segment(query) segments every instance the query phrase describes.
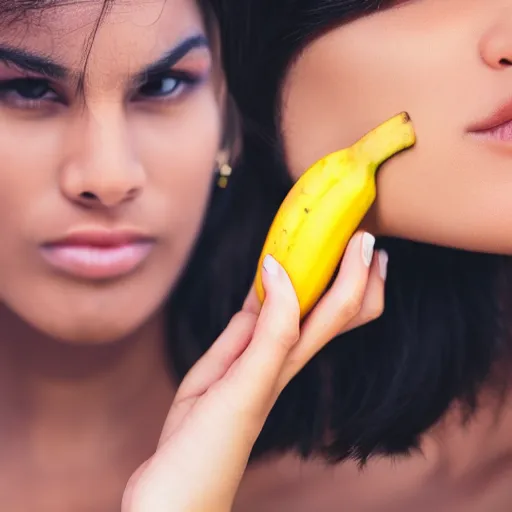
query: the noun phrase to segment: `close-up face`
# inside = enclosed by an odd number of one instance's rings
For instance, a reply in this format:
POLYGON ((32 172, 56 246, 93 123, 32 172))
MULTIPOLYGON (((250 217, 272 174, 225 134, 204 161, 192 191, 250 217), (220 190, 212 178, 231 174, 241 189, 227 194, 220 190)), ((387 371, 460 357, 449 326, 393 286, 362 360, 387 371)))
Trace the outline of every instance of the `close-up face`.
POLYGON ((378 175, 377 201, 366 220, 367 227, 377 233, 471 250, 512 254, 512 31, 512 5, 509 0, 412 0, 395 2, 391 7, 339 26, 319 36, 300 54, 287 73, 281 99, 281 128, 287 164, 294 179, 320 157, 349 145, 383 121, 404 110, 410 114, 417 133, 417 146, 385 163, 378 175))
POLYGON ((98 342, 119 339, 143 324, 162 304, 180 275, 200 229, 210 190, 222 129, 223 89, 220 72, 199 7, 194 0, 115 0, 105 11, 103 0, 82 2, 54 2, 49 7, 28 12, 14 18, 0 30, 0 206, 1 227, 0 290, 2 305, 45 334, 71 342, 98 342))

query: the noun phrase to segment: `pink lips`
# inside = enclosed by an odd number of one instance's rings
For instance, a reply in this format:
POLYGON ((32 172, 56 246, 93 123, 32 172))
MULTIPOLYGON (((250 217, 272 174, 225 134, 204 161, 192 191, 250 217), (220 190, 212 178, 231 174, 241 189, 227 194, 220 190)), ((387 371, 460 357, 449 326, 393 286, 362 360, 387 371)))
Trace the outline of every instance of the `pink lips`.
POLYGON ((64 238, 41 246, 41 253, 46 262, 56 269, 76 277, 96 280, 117 278, 132 272, 144 262, 152 251, 155 241, 145 236, 131 232, 107 231, 97 230, 76 232, 64 238))
POLYGON ((504 142, 512 142, 512 121, 509 121, 494 127, 487 130, 483 130, 474 132, 475 135, 481 138, 499 141, 504 142))
POLYGON ((512 142, 512 101, 509 101, 496 111, 489 117, 478 123, 470 127, 468 131, 473 135, 479 138, 493 141, 509 143, 512 142))

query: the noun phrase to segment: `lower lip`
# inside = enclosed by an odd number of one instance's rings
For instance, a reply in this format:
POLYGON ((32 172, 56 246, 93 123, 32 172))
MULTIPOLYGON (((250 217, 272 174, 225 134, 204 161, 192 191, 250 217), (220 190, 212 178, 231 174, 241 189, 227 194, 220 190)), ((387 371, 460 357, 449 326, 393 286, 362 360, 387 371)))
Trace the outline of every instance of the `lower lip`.
POLYGON ((481 139, 486 140, 508 143, 512 142, 512 121, 508 122, 488 130, 476 131, 471 134, 481 139))
POLYGON ((76 277, 99 280, 117 278, 131 273, 144 262, 155 244, 148 242, 133 243, 112 247, 73 245, 64 245, 46 246, 41 249, 42 256, 50 265, 59 270, 76 277))

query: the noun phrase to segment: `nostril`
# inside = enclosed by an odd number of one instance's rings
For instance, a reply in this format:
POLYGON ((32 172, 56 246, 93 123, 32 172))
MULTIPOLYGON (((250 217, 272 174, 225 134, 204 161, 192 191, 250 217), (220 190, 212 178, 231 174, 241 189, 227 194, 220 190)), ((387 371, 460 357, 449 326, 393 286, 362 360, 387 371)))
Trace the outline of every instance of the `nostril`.
POLYGON ((512 64, 512 60, 511 60, 507 58, 502 58, 499 62, 501 66, 511 66, 512 64))
POLYGON ((81 198, 89 200, 93 200, 97 199, 96 195, 94 193, 85 191, 87 192, 82 192, 80 195, 81 198))
POLYGON ((139 189, 135 188, 133 188, 128 191, 126 199, 132 199, 138 195, 139 189))

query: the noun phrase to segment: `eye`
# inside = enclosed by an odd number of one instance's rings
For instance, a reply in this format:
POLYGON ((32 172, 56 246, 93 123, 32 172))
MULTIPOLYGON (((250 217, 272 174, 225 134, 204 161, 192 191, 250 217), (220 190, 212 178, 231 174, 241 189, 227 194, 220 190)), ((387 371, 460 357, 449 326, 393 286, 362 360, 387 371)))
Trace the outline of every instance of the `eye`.
POLYGON ((35 108, 40 105, 43 101, 55 101, 59 98, 46 79, 20 78, 0 82, 0 101, 12 106, 23 108, 35 108))
POLYGON ((162 79, 153 80, 145 84, 141 87, 139 91, 140 95, 154 97, 167 96, 176 92, 179 88, 181 84, 180 80, 172 77, 160 78, 162 79))
POLYGON ((137 95, 138 99, 173 99, 178 97, 187 92, 195 85, 199 82, 200 78, 187 74, 175 75, 171 76, 169 75, 157 77, 150 79, 139 88, 137 95))

